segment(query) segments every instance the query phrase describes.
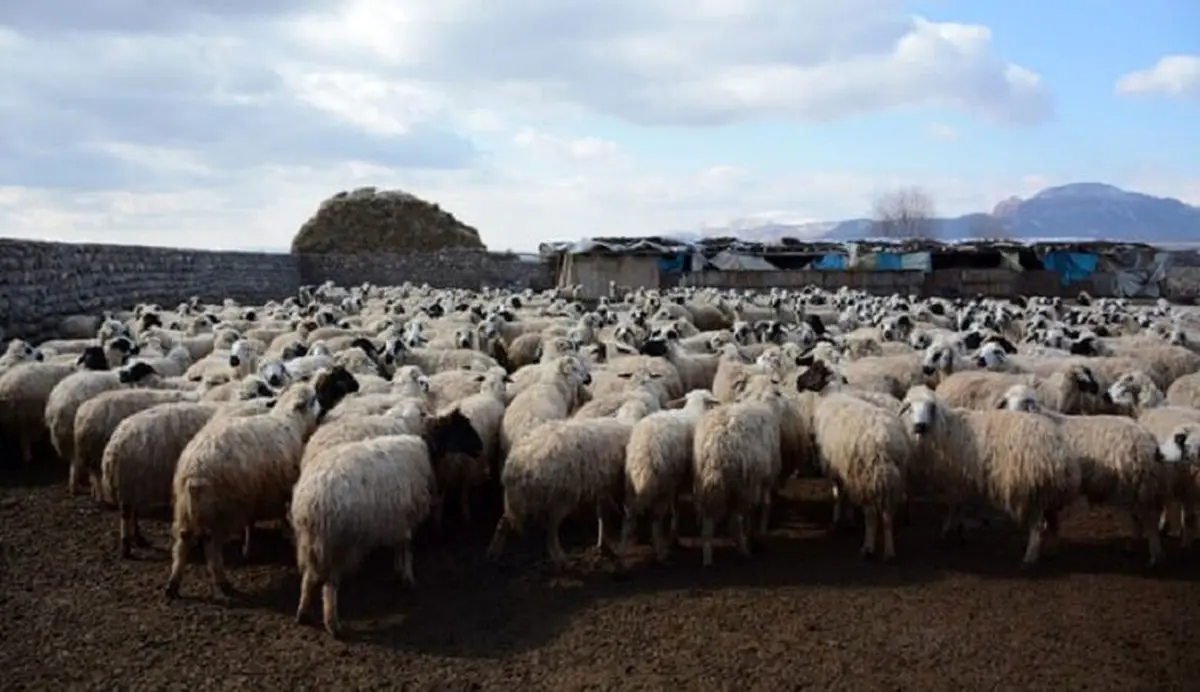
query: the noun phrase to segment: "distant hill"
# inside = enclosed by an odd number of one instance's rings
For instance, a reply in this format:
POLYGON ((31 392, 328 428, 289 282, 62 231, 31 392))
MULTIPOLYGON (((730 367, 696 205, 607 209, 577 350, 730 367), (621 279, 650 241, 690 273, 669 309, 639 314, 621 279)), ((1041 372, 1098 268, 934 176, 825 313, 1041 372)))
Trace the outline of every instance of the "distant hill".
MULTIPOLYGON (((935 221, 936 238, 943 240, 958 240, 994 235, 1020 240, 1055 239, 1095 239, 1173 244, 1200 242, 1200 209, 1171 198, 1162 198, 1124 190, 1108 184, 1085 182, 1048 188, 1025 200, 1015 197, 1000 202, 991 213, 977 213, 951 218, 940 218, 935 221)), ((861 218, 835 222, 761 223, 736 222, 722 227, 668 234, 683 239, 722 236, 734 236, 748 241, 768 242, 790 237, 802 240, 854 240, 872 236, 871 219, 861 218)))

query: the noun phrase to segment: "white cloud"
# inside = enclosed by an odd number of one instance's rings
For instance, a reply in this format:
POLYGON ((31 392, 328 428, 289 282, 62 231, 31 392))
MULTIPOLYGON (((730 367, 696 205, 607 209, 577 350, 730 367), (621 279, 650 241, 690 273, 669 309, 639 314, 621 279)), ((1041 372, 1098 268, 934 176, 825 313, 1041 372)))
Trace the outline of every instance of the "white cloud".
POLYGON ((1175 97, 1200 98, 1200 55, 1168 55, 1161 58, 1151 67, 1130 72, 1117 80, 1115 87, 1116 93, 1128 95, 1159 94, 1175 97))
MULTIPOLYGON (((782 218, 837 218, 862 214, 888 175, 797 169, 769 174, 716 159, 685 167, 658 159, 610 132, 635 132, 649 141, 656 126, 687 127, 699 152, 719 126, 767 119, 817 123, 895 109, 939 108, 1002 125, 1032 125, 1052 115, 1053 101, 1036 74, 995 54, 987 27, 911 18, 898 0, 705 0, 692 4, 665 0, 513 0, 502 3, 399 0, 181 0, 154 14, 136 4, 46 0, 0 4, 0 102, 0 228, 13 235, 163 244, 284 245, 323 197, 357 185, 399 187, 438 202, 482 231, 486 242, 496 247, 530 247, 541 239, 610 233, 651 233, 765 214, 782 218)), ((955 212, 968 201, 988 206, 1015 188, 1017 181, 941 181, 921 180, 940 195, 939 209, 955 212)))
POLYGON ((932 140, 945 142, 958 140, 959 136, 957 129, 950 125, 943 123, 934 122, 926 124, 924 131, 926 137, 932 140))

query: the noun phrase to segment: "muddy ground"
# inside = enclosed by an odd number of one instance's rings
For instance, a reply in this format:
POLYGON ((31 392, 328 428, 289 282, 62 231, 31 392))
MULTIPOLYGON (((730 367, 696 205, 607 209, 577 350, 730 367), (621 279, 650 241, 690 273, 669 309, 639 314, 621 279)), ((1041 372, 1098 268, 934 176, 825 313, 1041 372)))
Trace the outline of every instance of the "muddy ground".
MULTIPOLYGON (((241 565, 230 546, 231 579, 246 595, 233 601, 212 596, 200 564, 189 569, 180 601, 168 602, 162 594, 168 568, 166 551, 144 551, 137 561, 117 558, 117 516, 66 493, 62 472, 2 470, 0 484, 0 690, 337 689, 451 689, 522 690, 622 689, 705 690, 1119 690, 1200 689, 1200 566, 1179 561, 1175 540, 1167 542, 1175 561, 1156 575, 1144 570, 1142 556, 1123 553, 1121 518, 1108 511, 1080 509, 1066 517, 1062 555, 1032 575, 1017 570, 1023 537, 999 528, 982 529, 961 549, 938 546, 934 508, 918 507, 898 540, 900 562, 887 566, 859 562, 856 534, 830 536, 822 527, 829 510, 819 485, 795 483, 764 553, 743 564, 725 547, 710 570, 700 568, 698 552, 688 547, 672 566, 654 566, 643 548, 620 564, 586 552, 587 526, 566 534, 579 562, 571 572, 557 575, 540 564, 541 536, 512 542, 510 558, 495 566, 481 558, 490 525, 421 546, 416 563, 419 591, 397 588, 383 554, 344 589, 341 606, 349 637, 335 642, 321 628, 293 623, 298 587, 286 542, 269 530, 258 532, 256 555, 241 565)), ((167 524, 147 520, 147 537, 166 548, 167 524)))

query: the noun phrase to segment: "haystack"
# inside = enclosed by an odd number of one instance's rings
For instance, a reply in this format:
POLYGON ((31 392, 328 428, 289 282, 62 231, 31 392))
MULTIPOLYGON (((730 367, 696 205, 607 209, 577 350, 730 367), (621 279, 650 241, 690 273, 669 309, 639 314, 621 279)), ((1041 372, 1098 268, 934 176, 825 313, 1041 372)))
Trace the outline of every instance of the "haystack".
POLYGON ((349 192, 340 192, 322 203, 317 211, 301 228, 293 240, 292 253, 384 253, 429 252, 447 249, 469 249, 486 250, 477 230, 461 222, 438 206, 399 190, 378 191, 373 187, 365 187, 349 192))

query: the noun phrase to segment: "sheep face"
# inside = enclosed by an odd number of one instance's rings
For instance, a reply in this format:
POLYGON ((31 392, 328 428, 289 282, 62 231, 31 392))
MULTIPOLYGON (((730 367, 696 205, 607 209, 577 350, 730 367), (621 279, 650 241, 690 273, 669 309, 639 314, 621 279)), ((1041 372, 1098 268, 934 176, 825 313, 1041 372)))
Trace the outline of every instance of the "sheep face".
POLYGON ((251 345, 243 339, 238 339, 233 345, 230 351, 229 361, 229 365, 235 368, 239 367, 243 361, 248 362, 253 359, 253 351, 251 345))
POLYGON ((990 369, 1002 367, 1007 361, 1007 356, 1004 349, 998 344, 993 342, 989 342, 982 345, 976 358, 976 365, 981 368, 985 368, 990 369))
POLYGON ((332 409, 345 397, 359 391, 359 381, 347 370, 343 366, 337 365, 330 369, 320 372, 314 380, 313 387, 316 393, 316 399, 318 406, 318 413, 322 415, 332 409))
POLYGON ((1200 426, 1193 424, 1185 424, 1175 428, 1172 432, 1159 446, 1159 453, 1164 462, 1174 464, 1184 463, 1193 464, 1200 460, 1200 426))
POLYGON ((1159 397, 1155 397, 1153 390, 1144 380, 1149 380, 1143 374, 1130 372, 1122 375, 1109 387, 1106 393, 1109 400, 1120 406, 1131 407, 1140 405, 1147 406, 1156 404, 1159 397))
POLYGON ((923 387, 914 387, 907 395, 900 409, 900 414, 907 422, 911 432, 919 439, 929 434, 935 426, 938 415, 938 403, 930 389, 923 387))
POLYGON ((1035 391, 1027 385, 1013 385, 998 400, 996 408, 1024 412, 1037 412, 1039 408, 1035 391))
POLYGON ((86 370, 99 371, 108 369, 108 360, 105 355, 104 348, 97 346, 89 346, 80 354, 76 362, 76 366, 86 370))
POLYGON ((158 375, 153 367, 147 363, 139 361, 129 366, 121 368, 118 373, 118 379, 120 383, 128 385, 136 384, 145 381, 146 379, 158 375))
POLYGON ((1091 369, 1084 366, 1073 366, 1068 371, 1067 376, 1073 379, 1074 383, 1082 393, 1095 395, 1100 393, 1100 386, 1091 369))
POLYGON ((291 382, 291 377, 283 363, 275 362, 271 362, 262 367, 259 374, 268 386, 277 390, 282 388, 291 382))
POLYGON ((470 421, 456 408, 443 415, 425 419, 422 437, 427 445, 431 459, 436 461, 449 454, 459 454, 477 459, 482 453, 483 447, 482 441, 470 421))
POLYGON ((945 345, 940 345, 929 348, 925 354, 922 364, 922 372, 926 377, 931 376, 939 372, 948 373, 953 371, 956 357, 954 350, 950 347, 945 345))
POLYGON ((738 321, 732 328, 734 342, 740 345, 748 345, 754 341, 754 329, 749 323, 742 321, 738 321))

